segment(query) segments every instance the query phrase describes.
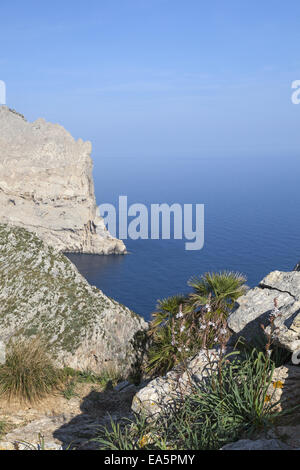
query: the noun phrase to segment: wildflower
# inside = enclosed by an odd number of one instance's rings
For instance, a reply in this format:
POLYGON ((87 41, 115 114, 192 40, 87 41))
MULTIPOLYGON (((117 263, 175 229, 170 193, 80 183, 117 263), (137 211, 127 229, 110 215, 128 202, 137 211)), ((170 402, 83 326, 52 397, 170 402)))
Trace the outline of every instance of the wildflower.
POLYGON ((185 330, 185 326, 183 324, 180 328, 180 332, 183 332, 185 330))
POLYGON ((273 387, 276 389, 278 388, 282 389, 284 384, 283 383, 283 382, 279 380, 273 383, 273 387))
POLYGON ((148 442, 148 437, 149 436, 145 435, 140 439, 139 444, 140 447, 144 447, 148 442))
POLYGON ((274 300, 274 307, 272 311, 269 316, 271 320, 272 320, 280 315, 280 312, 278 308, 278 302, 276 297, 274 300))
POLYGON ((204 324, 200 324, 200 326, 199 326, 201 330, 205 330, 206 329, 206 325, 204 324))
POLYGON ((213 322, 209 321, 208 324, 210 326, 216 327, 215 326, 217 325, 213 322))
POLYGON ((211 307, 210 304, 207 303, 205 306, 205 307, 208 313, 209 312, 211 311, 211 307))
POLYGON ((221 328, 220 330, 220 334, 225 335, 227 334, 227 329, 225 328, 221 328))
POLYGON ((266 395, 264 401, 265 403, 270 402, 271 398, 270 395, 266 395))
POLYGON ((178 351, 181 352, 182 350, 181 346, 180 348, 179 346, 178 351))
POLYGON ((177 319, 180 318, 184 317, 183 316, 182 309, 182 305, 179 306, 179 311, 176 316, 177 319))
POLYGON ((278 308, 274 308, 270 314, 269 317, 270 319, 274 319, 278 317, 279 315, 280 317, 280 312, 278 308))

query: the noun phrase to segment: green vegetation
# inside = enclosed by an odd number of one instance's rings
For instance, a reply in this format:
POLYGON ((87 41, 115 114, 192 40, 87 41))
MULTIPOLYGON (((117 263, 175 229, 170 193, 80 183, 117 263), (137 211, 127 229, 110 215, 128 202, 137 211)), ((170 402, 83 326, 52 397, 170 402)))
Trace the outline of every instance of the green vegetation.
POLYGON ((227 316, 234 305, 235 302, 240 296, 245 294, 247 290, 247 286, 245 285, 246 279, 242 274, 228 271, 217 273, 206 273, 200 277, 194 277, 189 280, 188 284, 193 290, 189 297, 189 302, 195 310, 201 307, 208 302, 209 302, 212 309, 215 311, 217 310, 227 316))
POLYGON ((169 449, 176 450, 207 450, 218 449, 227 443, 244 436, 251 437, 254 432, 261 430, 273 423, 279 414, 274 409, 276 405, 268 394, 268 389, 272 379, 274 365, 267 355, 260 352, 255 351, 244 359, 225 357, 221 360, 217 371, 211 374, 207 380, 194 387, 191 394, 166 407, 156 420, 148 420, 142 416, 136 416, 134 420, 124 420, 118 423, 111 421, 110 427, 102 427, 96 440, 101 449, 116 450, 152 449, 161 450, 169 449))
POLYGON ((153 314, 149 334, 151 338, 151 345, 149 351, 148 363, 146 369, 148 373, 163 375, 175 366, 205 347, 213 347, 215 343, 223 345, 228 340, 226 326, 226 320, 236 300, 247 291, 245 277, 238 273, 224 271, 220 273, 207 273, 199 278, 192 278, 188 284, 194 289, 188 296, 177 295, 158 301, 157 309, 153 314))
MULTIPOLYGON (((29 338, 41 333, 53 346, 53 353, 63 350, 71 353, 75 352, 78 345, 78 339, 93 327, 95 317, 99 317, 101 313, 105 313, 101 319, 104 332, 106 319, 105 312, 113 307, 111 301, 97 289, 93 288, 82 278, 78 274, 70 260, 50 246, 45 245, 36 235, 22 228, 0 224, 0 280, 1 290, 0 295, 1 301, 0 320, 3 331, 8 332, 14 330, 15 335, 29 338)), ((115 301, 114 308, 122 314, 125 310, 115 301)), ((115 339, 111 333, 112 344, 115 339)))
POLYGON ((0 438, 5 434, 7 426, 7 424, 4 420, 0 420, 0 438))
POLYGON ((9 342, 7 354, 6 363, 0 367, 0 395, 3 395, 9 399, 14 398, 20 399, 21 401, 34 402, 39 400, 60 387, 63 380, 63 374, 53 364, 52 360, 48 354, 46 346, 39 337, 31 340, 18 340, 18 342, 9 342))
POLYGON ((122 380, 122 376, 114 370, 108 370, 98 375, 91 371, 78 371, 73 369, 69 367, 63 368, 63 374, 65 378, 66 384, 62 391, 62 395, 68 400, 72 399, 71 398, 79 396, 76 391, 77 384, 84 383, 99 385, 105 389, 112 389, 116 384, 122 380))
POLYGON ((76 380, 72 379, 67 383, 67 384, 64 389, 63 388, 62 394, 65 399, 69 400, 74 397, 78 397, 79 396, 76 392, 76 387, 77 383, 76 380))

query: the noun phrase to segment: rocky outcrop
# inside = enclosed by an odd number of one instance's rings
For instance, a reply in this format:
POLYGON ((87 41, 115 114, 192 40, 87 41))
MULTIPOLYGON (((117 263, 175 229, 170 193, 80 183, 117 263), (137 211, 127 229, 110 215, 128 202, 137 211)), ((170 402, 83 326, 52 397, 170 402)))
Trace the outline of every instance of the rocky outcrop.
POLYGON ((74 449, 83 450, 94 450, 99 449, 99 444, 94 440, 99 433, 100 426, 109 426, 111 418, 115 421, 130 417, 130 407, 133 396, 136 390, 133 384, 120 392, 116 392, 103 384, 95 383, 76 383, 74 395, 68 399, 61 393, 50 395, 35 404, 15 401, 5 402, 0 396, 0 413, 1 421, 4 425, 4 431, 0 437, 0 450, 37 450, 42 447, 46 450, 74 449))
POLYGON ((126 252, 123 242, 112 237, 106 229, 103 220, 97 211, 92 174, 91 142, 76 141, 61 125, 48 123, 43 118, 31 123, 27 122, 22 115, 0 106, 0 223, 6 223, 27 228, 48 243, 62 251, 104 254, 117 254, 126 252))
POLYGON ((247 341, 251 341, 261 334, 261 325, 266 326, 266 333, 270 333, 270 315, 274 308, 274 299, 277 299, 278 309, 274 323, 276 330, 273 338, 273 342, 291 352, 300 351, 300 272, 296 271, 288 272, 274 271, 264 278, 257 287, 247 292, 248 293, 238 299, 235 311, 229 316, 228 323, 229 328, 238 336, 243 336, 247 341))
POLYGON ((295 265, 294 270, 295 271, 300 271, 300 262, 299 262, 295 265))
POLYGON ((272 382, 269 387, 268 392, 269 397, 271 398, 273 403, 278 403, 277 409, 280 411, 285 411, 294 407, 298 407, 297 411, 298 415, 298 419, 300 419, 300 367, 288 364, 282 366, 275 369, 272 378, 272 382))
POLYGON ((170 371, 163 377, 158 377, 152 380, 135 395, 132 404, 132 410, 136 413, 141 413, 151 418, 164 410, 175 401, 190 393, 195 385, 205 380, 217 366, 219 355, 217 350, 212 349, 208 351, 202 350, 195 356, 189 360, 185 367, 179 366, 170 371))
POLYGON ((89 285, 87 281, 81 276, 75 267, 66 257, 25 229, 0 224, 0 339, 6 343, 12 338, 24 337, 26 338, 40 335, 48 341, 57 364, 64 365, 83 370, 89 369, 99 373, 106 369, 118 369, 124 374, 128 373, 139 359, 142 350, 138 346, 147 324, 143 319, 125 307, 107 297, 98 289, 89 285))

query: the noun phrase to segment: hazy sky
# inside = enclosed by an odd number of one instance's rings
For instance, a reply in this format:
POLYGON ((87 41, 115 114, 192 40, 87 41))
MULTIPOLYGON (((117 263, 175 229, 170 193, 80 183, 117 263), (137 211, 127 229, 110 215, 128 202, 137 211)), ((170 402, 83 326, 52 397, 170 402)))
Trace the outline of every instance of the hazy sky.
POLYGON ((54 0, 50 2, 29 0, 1 0, 0 7, 1 24, 0 77, 7 85, 7 104, 21 112, 31 121, 41 116, 65 126, 75 136, 94 141, 94 159, 131 157, 138 158, 167 159, 185 156, 203 157, 300 155, 300 107, 291 103, 291 82, 300 78, 300 2, 296 0, 88 0, 54 0))

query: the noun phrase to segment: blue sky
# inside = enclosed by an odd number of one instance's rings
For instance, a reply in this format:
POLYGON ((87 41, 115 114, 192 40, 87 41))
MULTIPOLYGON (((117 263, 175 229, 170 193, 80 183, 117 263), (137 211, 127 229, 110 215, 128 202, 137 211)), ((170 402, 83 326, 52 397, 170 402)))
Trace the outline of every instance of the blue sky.
POLYGON ((94 148, 93 155, 100 172, 101 159, 146 158, 167 161, 185 156, 196 157, 247 157, 298 156, 300 152, 300 106, 291 104, 291 82, 300 78, 300 3, 296 0, 242 0, 88 0, 84 1, 68 0, 45 2, 29 0, 1 0, 0 8, 1 22, 0 79, 7 83, 7 104, 21 112, 31 121, 41 116, 63 125, 76 137, 92 140, 94 148))

